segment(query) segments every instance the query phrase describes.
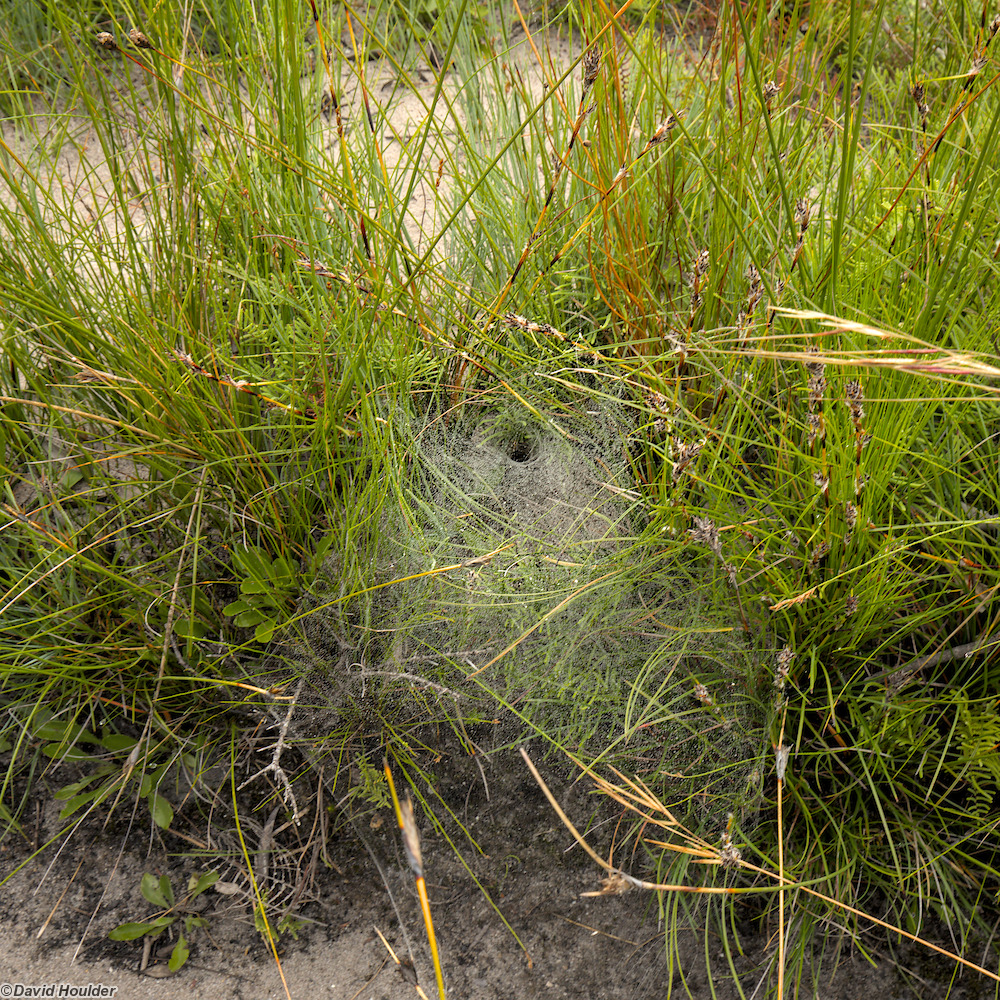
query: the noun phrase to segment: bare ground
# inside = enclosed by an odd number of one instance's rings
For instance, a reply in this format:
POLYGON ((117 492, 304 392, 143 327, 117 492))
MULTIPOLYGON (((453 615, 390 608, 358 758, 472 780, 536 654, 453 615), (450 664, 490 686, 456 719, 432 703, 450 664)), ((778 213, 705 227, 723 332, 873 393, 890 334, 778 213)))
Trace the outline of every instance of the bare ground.
MULTIPOLYGON (((35 827, 0 844, 0 981, 37 986, 55 982, 118 986, 118 997, 192 998, 250 1000, 267 997, 289 996, 401 1000, 419 996, 412 975, 396 965, 388 950, 414 965, 417 982, 430 997, 437 994, 413 881, 399 850, 394 820, 388 812, 375 812, 306 847, 298 878, 309 883, 292 912, 303 924, 296 939, 286 933, 278 944, 278 962, 254 924, 250 898, 239 888, 227 895, 211 890, 202 897, 200 914, 209 926, 191 937, 191 958, 175 976, 164 965, 173 945, 169 931, 145 954, 143 941, 111 942, 107 933, 120 923, 148 919, 156 911, 138 891, 143 873, 166 874, 177 889, 210 867, 221 871, 228 889, 239 885, 236 862, 198 856, 191 842, 205 836, 202 810, 178 810, 170 832, 152 826, 147 811, 120 806, 105 828, 106 813, 92 813, 74 832, 31 857, 32 840, 43 844, 60 829, 55 805, 40 787, 35 827)), ((482 850, 458 841, 467 869, 445 839, 424 826, 422 841, 428 887, 449 996, 491 1000, 598 998, 641 1000, 671 995, 726 1000, 740 995, 729 975, 721 938, 699 923, 681 934, 673 962, 667 957, 654 897, 635 892, 616 897, 580 898, 596 889, 601 872, 576 846, 517 757, 509 751, 486 760, 484 773, 469 758, 447 760, 435 788, 482 850), (715 972, 712 984, 706 971, 706 954, 715 972)), ((944 996, 945 986, 904 977, 888 956, 870 965, 848 946, 835 973, 806 989, 805 995, 832 998, 944 996)), ((744 957, 735 959, 746 995, 752 995, 776 944, 750 922, 748 907, 739 931, 744 957)), ((545 772, 553 788, 563 788, 562 807, 580 823, 594 814, 595 802, 582 782, 568 786, 565 767, 545 772)), ((606 849, 618 815, 604 802, 592 823, 594 847, 606 849)), ((972 978, 952 996, 976 997, 978 984, 972 978)), ((919 965, 923 956, 911 949, 908 955, 919 965)), ((246 830, 260 829, 246 814, 246 830)))

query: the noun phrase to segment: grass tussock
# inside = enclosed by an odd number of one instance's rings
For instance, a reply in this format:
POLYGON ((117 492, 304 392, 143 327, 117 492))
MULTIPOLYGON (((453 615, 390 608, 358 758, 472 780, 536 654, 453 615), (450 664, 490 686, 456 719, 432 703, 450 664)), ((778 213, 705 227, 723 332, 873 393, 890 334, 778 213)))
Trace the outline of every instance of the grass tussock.
POLYGON ((221 756, 250 772, 232 721, 275 742, 273 798, 296 817, 302 804, 280 758, 287 739, 354 813, 388 801, 382 754, 402 771, 433 822, 450 808, 433 790, 433 733, 445 729, 470 753, 491 725, 496 748, 535 736, 578 759, 629 816, 614 847, 660 895, 670 942, 692 899, 662 886, 702 887, 696 918, 720 930, 735 957, 737 916, 778 924, 780 945, 768 954, 773 992, 807 975, 842 932, 860 936, 867 905, 912 935, 933 915, 958 945, 996 920, 998 748, 998 277, 996 36, 1000 20, 968 4, 720 4, 716 12, 640 4, 498 9, 483 4, 341 7, 277 0, 257 5, 201 0, 178 14, 173 5, 131 5, 126 19, 102 3, 16 7, 0 90, 0 455, 4 480, 0 553, 1 822, 18 839, 38 778, 73 760, 86 776, 63 787, 64 822, 141 797, 160 828, 193 802, 176 795, 177 777, 206 775, 221 756), (684 817, 704 857, 647 836, 652 817, 684 817))

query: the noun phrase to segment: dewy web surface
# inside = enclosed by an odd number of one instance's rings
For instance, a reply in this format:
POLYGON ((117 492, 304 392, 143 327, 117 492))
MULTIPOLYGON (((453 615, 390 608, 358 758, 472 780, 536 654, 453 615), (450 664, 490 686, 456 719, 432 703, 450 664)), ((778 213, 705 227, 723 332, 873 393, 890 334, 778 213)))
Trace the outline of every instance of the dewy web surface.
POLYGON ((660 757, 665 770, 744 791, 764 742, 748 679, 753 673, 737 620, 722 622, 703 613, 687 572, 640 539, 643 516, 631 462, 632 440, 641 417, 624 378, 591 367, 526 369, 519 377, 471 388, 461 406, 445 404, 389 414, 385 467, 365 469, 365 475, 382 484, 382 505, 350 512, 355 525, 316 581, 296 631, 277 648, 266 683, 304 675, 307 683, 291 731, 320 744, 343 720, 360 718, 373 734, 415 691, 471 725, 478 719, 493 724, 493 747, 522 741, 536 724, 574 753, 603 750, 660 757), (365 592, 344 590, 356 567, 369 567, 365 592), (696 683, 705 682, 715 695, 710 711, 692 695, 696 683))

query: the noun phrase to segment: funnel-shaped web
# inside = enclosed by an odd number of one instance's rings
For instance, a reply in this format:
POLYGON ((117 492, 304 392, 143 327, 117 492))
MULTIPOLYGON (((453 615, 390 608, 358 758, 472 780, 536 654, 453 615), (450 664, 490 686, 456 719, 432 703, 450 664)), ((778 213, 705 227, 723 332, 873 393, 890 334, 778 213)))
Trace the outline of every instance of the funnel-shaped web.
POLYGON ((745 786, 763 746, 760 713, 750 708, 751 663, 736 614, 707 613, 694 576, 678 562, 678 548, 643 534, 647 518, 632 466, 641 417, 622 380, 597 378, 591 370, 549 377, 538 369, 469 396, 461 406, 390 415, 384 466, 366 469, 365 498, 350 513, 351 535, 316 581, 298 634, 285 640, 283 654, 313 685, 330 718, 367 707, 377 716, 398 709, 417 691, 460 714, 466 727, 489 720, 493 746, 515 743, 536 729, 577 754, 643 762, 644 768, 698 776, 707 785, 745 786), (705 684, 713 695, 711 707, 694 696, 696 684, 705 684), (350 586, 361 575, 365 587, 350 586))

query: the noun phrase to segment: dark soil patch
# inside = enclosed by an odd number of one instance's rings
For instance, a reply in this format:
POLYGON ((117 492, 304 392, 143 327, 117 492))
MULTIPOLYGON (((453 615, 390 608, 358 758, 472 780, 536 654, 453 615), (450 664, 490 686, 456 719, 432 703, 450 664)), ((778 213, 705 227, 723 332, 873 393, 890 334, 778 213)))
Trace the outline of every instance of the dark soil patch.
MULTIPOLYGON (((449 996, 490 1000, 587 998, 738 997, 718 934, 699 923, 680 933, 673 961, 667 956, 654 898, 635 891, 619 897, 580 898, 597 887, 600 873, 569 836, 514 753, 486 759, 484 773, 469 759, 442 760, 436 790, 482 851, 457 838, 464 865, 443 836, 421 823, 425 869, 449 996), (706 954, 716 977, 710 985, 706 954)), ((138 891, 142 873, 167 874, 176 889, 210 867, 220 868, 227 883, 239 884, 230 867, 216 858, 200 857, 181 836, 150 828, 147 812, 120 806, 105 829, 105 815, 92 814, 66 839, 28 860, 26 841, 8 836, 0 846, 1 982, 117 983, 120 997, 231 997, 239 1000, 284 995, 273 956, 255 926, 246 896, 205 893, 202 913, 209 929, 195 934, 188 964, 176 976, 160 978, 170 947, 152 950, 146 972, 140 971, 143 942, 113 942, 106 935, 120 922, 146 919, 154 910, 138 891)), ((396 967, 374 928, 380 931, 400 958, 412 962, 427 996, 437 995, 414 885, 403 858, 390 812, 368 814, 326 838, 329 866, 322 859, 294 914, 308 923, 279 942, 278 953, 291 996, 410 1000, 418 995, 411 979, 396 967)), ((829 998, 945 996, 951 968, 911 948, 906 962, 919 965, 923 983, 901 973, 887 956, 872 967, 848 948, 835 972, 799 995, 829 998)), ((586 828, 596 850, 606 850, 618 816, 607 802, 590 796, 584 783, 569 784, 566 769, 542 769, 569 815, 586 828)), ((745 954, 737 962, 746 996, 754 995, 775 942, 746 923, 739 936, 745 954)), ((42 842, 58 830, 56 803, 39 809, 37 829, 25 831, 42 842)), ((983 984, 967 975, 952 997, 977 997, 983 984)), ((179 832, 195 829, 181 810, 172 825, 179 832)))

